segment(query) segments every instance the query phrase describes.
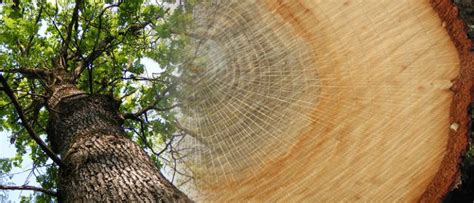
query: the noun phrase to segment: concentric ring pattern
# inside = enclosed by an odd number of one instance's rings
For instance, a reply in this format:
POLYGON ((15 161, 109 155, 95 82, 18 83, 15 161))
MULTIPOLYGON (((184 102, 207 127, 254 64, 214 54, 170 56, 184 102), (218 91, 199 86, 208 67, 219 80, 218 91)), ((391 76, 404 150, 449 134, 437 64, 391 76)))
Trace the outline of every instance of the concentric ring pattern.
POLYGON ((415 201, 422 195, 430 181, 434 178, 445 152, 450 128, 449 111, 453 95, 450 88, 459 71, 459 60, 454 47, 429 1, 324 0, 253 0, 227 1, 212 0, 200 2, 193 10, 194 23, 186 34, 191 38, 179 78, 177 97, 181 105, 177 112, 179 125, 189 134, 177 146, 185 155, 181 166, 191 173, 196 181, 196 200, 221 202, 238 201, 327 202, 372 201, 376 202, 415 201))

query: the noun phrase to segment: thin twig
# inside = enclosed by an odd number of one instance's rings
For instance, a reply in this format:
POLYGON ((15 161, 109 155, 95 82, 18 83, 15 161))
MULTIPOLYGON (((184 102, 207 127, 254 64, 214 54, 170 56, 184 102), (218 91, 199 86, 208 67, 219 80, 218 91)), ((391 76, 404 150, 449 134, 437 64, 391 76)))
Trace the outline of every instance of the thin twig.
POLYGON ((146 113, 151 110, 162 112, 171 110, 179 106, 179 104, 176 104, 169 107, 163 108, 157 108, 156 106, 160 100, 158 98, 157 100, 148 106, 135 113, 128 113, 123 116, 125 120, 126 119, 130 119, 135 120, 146 113))
POLYGON ((140 116, 145 114, 149 111, 151 110, 160 111, 168 111, 175 108, 179 106, 179 104, 176 104, 169 107, 163 108, 158 108, 156 107, 161 100, 165 97, 166 93, 168 93, 171 89, 175 87, 175 85, 172 85, 168 87, 162 92, 157 97, 154 102, 153 102, 147 106, 135 113, 127 113, 123 115, 124 119, 140 120, 139 119, 140 116))
POLYGON ((156 153, 156 155, 160 157, 162 153, 163 153, 170 148, 173 143, 174 137, 175 136, 171 136, 170 140, 167 142, 165 146, 160 152, 156 153))
POLYGON ((14 186, 0 185, 0 190, 28 190, 40 192, 53 196, 57 197, 58 196, 57 192, 49 190, 39 187, 32 186, 26 185, 18 186, 14 186))
POLYGON ((186 134, 192 137, 201 143, 206 144, 204 145, 209 145, 209 143, 194 132, 192 130, 185 128, 187 127, 182 126, 178 120, 175 120, 174 123, 176 128, 177 128, 186 134))
MULTIPOLYGON (((2 177, 11 176, 18 175, 23 173, 28 172, 34 169, 32 167, 31 169, 27 169, 19 172, 11 173, 5 173, 0 175, 0 179, 2 177)), ((46 165, 36 167, 36 168, 40 168, 47 167, 51 166, 53 164, 44 164, 46 165)))

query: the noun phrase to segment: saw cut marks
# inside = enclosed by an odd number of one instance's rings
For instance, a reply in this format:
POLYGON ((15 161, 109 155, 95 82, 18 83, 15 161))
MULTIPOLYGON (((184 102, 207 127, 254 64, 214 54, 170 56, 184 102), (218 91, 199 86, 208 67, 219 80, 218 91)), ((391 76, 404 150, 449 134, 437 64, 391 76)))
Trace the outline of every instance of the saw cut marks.
POLYGON ((450 90, 453 81, 459 73, 459 62, 456 50, 428 1, 377 1, 263 0, 220 1, 214 0, 200 3, 194 10, 194 22, 187 34, 191 37, 187 62, 183 64, 180 79, 178 100, 183 104, 178 113, 179 123, 190 134, 178 147, 192 151, 182 166, 193 173, 196 180, 196 201, 284 201, 414 201, 419 199, 438 170, 446 149, 450 127, 449 115, 453 94, 450 90))

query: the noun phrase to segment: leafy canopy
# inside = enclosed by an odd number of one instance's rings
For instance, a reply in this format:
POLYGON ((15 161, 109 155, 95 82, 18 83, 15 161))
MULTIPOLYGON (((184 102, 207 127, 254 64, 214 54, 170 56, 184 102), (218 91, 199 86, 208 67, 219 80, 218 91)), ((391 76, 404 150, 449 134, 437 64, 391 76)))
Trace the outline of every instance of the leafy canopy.
MULTIPOLYGON (((187 42, 184 32, 191 18, 189 6, 177 5, 177 8, 167 9, 160 3, 142 0, 126 1, 108 0, 104 1, 80 0, 73 1, 14 0, 9 2, 0 3, 0 72, 16 96, 29 123, 37 134, 47 142, 46 133, 46 125, 48 118, 46 102, 49 92, 48 88, 62 80, 61 75, 64 71, 71 76, 67 80, 86 92, 112 95, 122 100, 121 111, 130 118, 124 125, 129 137, 148 151, 157 165, 161 165, 155 145, 163 144, 173 136, 177 130, 173 124, 175 115, 170 110, 177 104, 173 95, 176 77, 177 66, 183 59, 181 52, 187 42), (151 59, 158 62, 160 73, 144 75, 143 59, 151 59)), ((49 190, 55 190, 58 170, 57 166, 48 161, 48 157, 26 131, 10 98, 6 94, 0 93, 0 130, 10 133, 10 142, 15 145, 17 152, 15 157, 0 160, 0 174, 8 174, 13 166, 20 167, 25 154, 33 160, 34 168, 45 168, 46 173, 34 175, 42 187, 49 190)), ((38 194, 37 201, 50 201, 50 197, 42 194, 38 194)))

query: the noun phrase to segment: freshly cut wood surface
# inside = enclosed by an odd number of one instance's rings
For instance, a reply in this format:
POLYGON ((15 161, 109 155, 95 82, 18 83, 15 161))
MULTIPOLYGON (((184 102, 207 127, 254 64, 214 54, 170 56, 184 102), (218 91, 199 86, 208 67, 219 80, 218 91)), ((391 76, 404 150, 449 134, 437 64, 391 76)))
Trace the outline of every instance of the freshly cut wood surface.
MULTIPOLYGON (((465 90, 471 83, 458 84, 462 67, 459 53, 445 28, 452 26, 441 19, 428 0, 385 1, 339 0, 332 1, 312 0, 257 0, 236 1, 210 9, 203 8, 197 12, 209 13, 213 20, 203 30, 200 36, 207 34, 210 56, 218 55, 222 58, 229 58, 233 75, 210 72, 213 85, 208 79, 193 87, 200 88, 210 86, 217 88, 216 81, 241 81, 226 89, 208 89, 205 96, 214 100, 197 105, 202 111, 195 112, 194 119, 183 119, 183 125, 197 133, 195 137, 206 149, 192 163, 197 179, 200 201, 266 201, 270 202, 361 201, 387 202, 398 201, 416 201, 423 197, 427 200, 440 198, 452 182, 460 150, 450 150, 452 143, 466 132, 466 118, 460 121, 452 112, 461 113, 454 103, 468 100, 465 90), (270 73, 279 73, 281 77, 259 83, 259 89, 241 85, 249 80, 260 82, 258 77, 242 76, 242 71, 257 74, 262 67, 270 73), (259 49, 280 53, 282 60, 305 60, 301 63, 267 62, 267 66, 260 64, 259 58, 265 58, 268 54, 261 54, 259 49), (274 102, 268 93, 278 88, 295 90, 290 94, 282 91, 278 100, 286 105, 274 102), (255 49, 256 60, 240 65, 244 59, 230 60, 240 54, 251 53, 255 49), (444 178, 446 188, 422 196, 431 187, 437 187, 436 178, 444 178), (281 83, 286 74, 293 79, 281 83), (442 161, 448 152, 451 160, 442 161), (449 172, 442 172, 444 167, 451 167, 449 172), (242 42, 232 46, 228 41, 242 42), (226 98, 215 92, 226 92, 226 98), (274 110, 261 113, 261 108, 274 110), (226 28, 230 24, 241 29, 226 28), (275 33, 271 35, 264 34, 262 30, 275 33), (244 51, 233 50, 240 46, 244 51), (241 96, 234 100, 232 94, 241 96), (294 76, 292 70, 300 75, 294 76)), ((465 101, 459 108, 467 107, 465 101)), ((222 61, 211 61, 215 65, 222 61)))

